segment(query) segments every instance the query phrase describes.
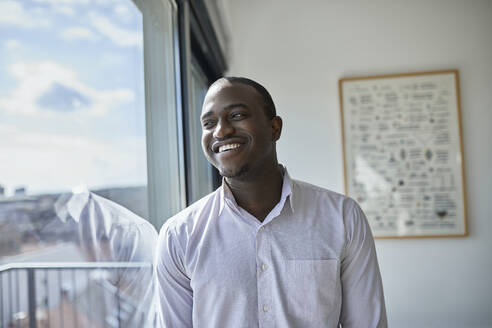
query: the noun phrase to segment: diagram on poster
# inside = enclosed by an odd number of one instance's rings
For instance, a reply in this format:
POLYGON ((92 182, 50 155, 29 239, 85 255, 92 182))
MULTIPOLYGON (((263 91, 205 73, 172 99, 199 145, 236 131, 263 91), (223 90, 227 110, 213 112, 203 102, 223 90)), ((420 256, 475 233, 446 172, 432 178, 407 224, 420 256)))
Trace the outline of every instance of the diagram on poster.
POLYGON ((375 237, 412 237, 463 236, 467 235, 462 143, 461 134, 458 71, 449 71, 349 78, 339 80, 344 151, 346 193, 357 201, 365 212, 375 237))

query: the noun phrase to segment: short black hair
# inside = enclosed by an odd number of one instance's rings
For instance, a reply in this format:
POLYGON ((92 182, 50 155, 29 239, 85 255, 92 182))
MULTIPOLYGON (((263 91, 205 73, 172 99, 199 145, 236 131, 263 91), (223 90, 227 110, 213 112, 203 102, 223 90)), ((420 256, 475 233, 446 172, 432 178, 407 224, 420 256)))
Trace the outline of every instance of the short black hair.
POLYGON ((277 116, 276 111, 275 105, 271 96, 267 89, 260 84, 248 78, 242 77, 235 77, 231 76, 229 77, 224 77, 222 78, 233 84, 236 83, 244 84, 253 87, 262 97, 264 101, 265 105, 265 113, 270 120, 277 116))

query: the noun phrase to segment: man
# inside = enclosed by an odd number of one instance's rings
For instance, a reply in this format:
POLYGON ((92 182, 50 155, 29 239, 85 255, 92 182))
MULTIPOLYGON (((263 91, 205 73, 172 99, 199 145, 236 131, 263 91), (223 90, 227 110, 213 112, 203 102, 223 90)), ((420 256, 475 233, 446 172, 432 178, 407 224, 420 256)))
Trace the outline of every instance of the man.
POLYGON ((203 150, 207 158, 219 171, 223 178, 221 187, 167 221, 162 228, 159 237, 156 266, 160 302, 161 320, 165 327, 285 327, 312 328, 337 327, 340 323, 343 328, 387 327, 382 285, 372 235, 363 213, 354 201, 342 195, 290 178, 285 168, 277 163, 276 142, 281 136, 282 121, 267 90, 253 80, 232 77, 219 79, 210 87, 205 98, 201 118, 203 130, 202 141, 203 150))

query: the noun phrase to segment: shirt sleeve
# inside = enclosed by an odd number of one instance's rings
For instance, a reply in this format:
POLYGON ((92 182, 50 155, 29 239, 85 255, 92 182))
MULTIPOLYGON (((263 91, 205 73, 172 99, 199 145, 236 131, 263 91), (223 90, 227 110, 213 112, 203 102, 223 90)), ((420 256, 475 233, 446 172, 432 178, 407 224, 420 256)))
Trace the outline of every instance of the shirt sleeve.
POLYGON ((192 327, 193 292, 190 286, 190 280, 186 273, 183 263, 184 253, 174 232, 168 221, 162 228, 159 235, 155 264, 157 282, 158 298, 158 315, 161 327, 169 328, 192 327))
POLYGON ((381 277, 379 269, 373 237, 365 215, 355 201, 350 200, 345 211, 346 243, 343 257, 341 263, 342 307, 340 318, 340 323, 343 328, 387 328, 387 321, 383 290, 381 277))

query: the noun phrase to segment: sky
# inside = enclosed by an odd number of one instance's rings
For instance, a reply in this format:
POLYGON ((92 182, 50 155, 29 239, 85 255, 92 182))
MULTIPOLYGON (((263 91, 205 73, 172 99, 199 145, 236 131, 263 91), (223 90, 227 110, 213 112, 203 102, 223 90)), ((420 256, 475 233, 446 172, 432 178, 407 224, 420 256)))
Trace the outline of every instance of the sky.
POLYGON ((7 195, 12 194, 15 188, 26 187, 28 194, 68 191, 77 188, 95 189, 109 187, 145 185, 147 180, 146 169, 142 15, 131 0, 0 0, 0 185, 6 188, 7 195))

